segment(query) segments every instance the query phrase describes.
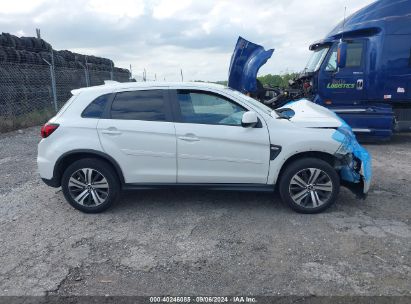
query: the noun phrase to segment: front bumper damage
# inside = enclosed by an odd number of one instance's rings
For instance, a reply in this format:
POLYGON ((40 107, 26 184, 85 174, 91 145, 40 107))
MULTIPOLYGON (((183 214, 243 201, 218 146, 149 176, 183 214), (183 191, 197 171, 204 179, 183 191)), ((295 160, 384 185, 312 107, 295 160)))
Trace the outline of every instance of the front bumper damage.
POLYGON ((370 186, 372 175, 371 158, 367 150, 359 144, 350 126, 341 120, 342 124, 335 132, 333 135, 333 139, 341 143, 340 147, 335 154, 340 161, 336 168, 339 170, 341 180, 341 184, 349 189, 359 198, 365 199, 367 195, 370 186))
POLYGON ((292 101, 288 103, 280 109, 292 109, 296 114, 289 120, 300 126, 310 128, 314 128, 335 129, 331 134, 332 139, 340 144, 336 152, 334 153, 337 160, 334 166, 340 176, 341 184, 351 190, 359 198, 366 198, 370 186, 372 174, 371 163, 371 158, 367 150, 359 144, 350 126, 334 112, 326 108, 316 104, 306 99, 299 99, 301 100, 292 101))

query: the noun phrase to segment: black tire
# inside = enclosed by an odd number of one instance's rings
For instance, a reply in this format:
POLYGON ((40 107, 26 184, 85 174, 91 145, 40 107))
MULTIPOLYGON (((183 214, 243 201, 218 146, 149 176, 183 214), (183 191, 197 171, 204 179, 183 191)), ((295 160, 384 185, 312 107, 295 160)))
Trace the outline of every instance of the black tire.
POLYGON ((99 213, 109 208, 116 200, 120 191, 120 187, 119 180, 112 166, 105 161, 93 158, 87 158, 76 161, 65 170, 62 177, 62 191, 67 201, 75 208, 86 213, 99 213), (102 189, 98 189, 96 188, 90 189, 90 184, 88 184, 89 188, 85 188, 80 185, 73 186, 73 184, 69 185, 71 176, 73 177, 79 182, 85 184, 86 180, 82 180, 81 176, 83 173, 82 169, 92 169, 94 173, 94 178, 98 180, 100 178, 99 174, 104 178, 108 185, 107 190, 107 196, 103 195, 102 189), (75 195, 83 193, 85 191, 89 191, 79 198, 84 203, 80 203, 75 199, 75 195), (98 199, 105 198, 101 204, 92 203, 97 194, 98 199), (93 194, 93 189, 100 192, 94 192, 93 194), (79 187, 79 191, 75 189, 79 187))
POLYGON ((305 213, 309 214, 318 213, 326 209, 336 201, 340 186, 340 179, 335 169, 330 164, 323 160, 315 158, 302 158, 293 162, 286 167, 280 178, 279 189, 282 200, 292 209, 300 213, 305 213), (299 177, 305 182, 300 184, 299 177), (309 181, 315 178, 314 183, 309 181))

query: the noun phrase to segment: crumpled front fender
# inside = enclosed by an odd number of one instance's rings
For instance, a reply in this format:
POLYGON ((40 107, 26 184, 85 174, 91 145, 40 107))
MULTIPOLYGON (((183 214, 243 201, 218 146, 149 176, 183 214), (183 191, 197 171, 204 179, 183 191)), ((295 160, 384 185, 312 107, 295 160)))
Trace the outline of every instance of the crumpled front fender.
POLYGON ((337 157, 340 156, 342 160, 340 170, 341 184, 349 189, 358 196, 356 197, 365 198, 369 189, 372 177, 371 157, 367 150, 359 144, 350 126, 341 119, 342 124, 333 134, 332 138, 342 144, 336 153, 337 157))

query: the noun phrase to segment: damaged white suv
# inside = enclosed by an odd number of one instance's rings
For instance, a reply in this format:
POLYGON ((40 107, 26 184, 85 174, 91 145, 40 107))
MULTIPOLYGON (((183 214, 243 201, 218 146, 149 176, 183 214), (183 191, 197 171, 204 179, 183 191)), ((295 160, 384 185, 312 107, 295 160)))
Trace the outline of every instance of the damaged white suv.
POLYGON ((307 100, 296 101, 274 111, 253 99, 226 87, 212 84, 196 83, 109 83, 105 85, 71 91, 73 95, 57 115, 41 129, 42 138, 38 148, 38 166, 40 175, 46 184, 55 187, 61 186, 65 197, 72 206, 85 212, 101 212, 114 203, 121 189, 145 189, 169 187, 199 187, 209 189, 260 191, 274 191, 277 187, 283 200, 294 210, 305 213, 317 213, 329 207, 337 198, 340 184, 349 188, 360 197, 364 198, 368 190, 371 178, 370 158, 366 150, 359 145, 349 127, 332 112, 307 100))

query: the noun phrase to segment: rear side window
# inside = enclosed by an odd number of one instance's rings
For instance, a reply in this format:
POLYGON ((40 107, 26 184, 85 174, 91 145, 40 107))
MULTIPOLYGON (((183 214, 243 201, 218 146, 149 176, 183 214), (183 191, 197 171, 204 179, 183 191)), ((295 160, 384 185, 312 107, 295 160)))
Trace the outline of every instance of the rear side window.
POLYGON ((149 90, 145 91, 134 91, 117 93, 111 108, 111 118, 114 119, 135 120, 156 121, 166 121, 165 106, 163 95, 163 90, 149 90))
POLYGON ((111 96, 111 94, 106 94, 96 98, 95 100, 91 102, 83 112, 81 116, 84 118, 101 118, 107 103, 111 96))

